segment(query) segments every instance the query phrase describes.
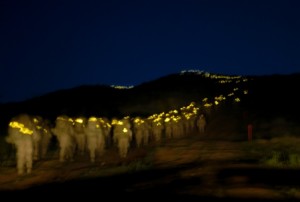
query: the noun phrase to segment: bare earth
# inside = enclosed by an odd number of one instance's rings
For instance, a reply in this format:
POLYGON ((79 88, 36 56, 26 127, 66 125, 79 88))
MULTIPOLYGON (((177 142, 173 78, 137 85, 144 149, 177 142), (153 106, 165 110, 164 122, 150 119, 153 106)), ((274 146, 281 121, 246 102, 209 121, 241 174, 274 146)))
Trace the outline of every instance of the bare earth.
POLYGON ((77 197, 86 193, 113 198, 123 198, 140 199, 141 195, 144 199, 153 199, 165 197, 176 201, 219 200, 241 201, 239 200, 260 201, 296 200, 300 198, 299 184, 295 182, 300 179, 300 170, 281 170, 266 168, 246 158, 245 151, 242 147, 246 142, 219 141, 211 140, 195 135, 165 142, 158 146, 150 146, 139 149, 131 149, 126 159, 120 159, 115 148, 108 151, 94 164, 90 163, 87 156, 78 157, 72 162, 59 163, 56 152, 47 159, 35 162, 32 174, 22 176, 18 176, 14 166, 0 168, 0 186, 1 194, 7 194, 19 196, 23 194, 42 193, 67 193, 77 197))

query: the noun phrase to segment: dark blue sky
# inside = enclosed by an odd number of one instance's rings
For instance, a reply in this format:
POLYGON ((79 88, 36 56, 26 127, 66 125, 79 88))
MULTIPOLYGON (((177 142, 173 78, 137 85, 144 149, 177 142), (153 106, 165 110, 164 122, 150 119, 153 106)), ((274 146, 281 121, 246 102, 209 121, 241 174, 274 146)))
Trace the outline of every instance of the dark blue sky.
POLYGON ((300 72, 300 0, 184 0, 180 1, 148 0, 129 1, 125 0, 108 0, 104 1, 76 0, 67 1, 43 0, 34 1, 28 0, 0 0, 0 71, 1 75, 0 92, 0 102, 21 101, 36 96, 61 89, 66 89, 82 85, 96 84, 119 85, 136 85, 159 78, 172 73, 178 73, 182 70, 197 69, 215 73, 234 75, 256 75, 287 74, 300 72))

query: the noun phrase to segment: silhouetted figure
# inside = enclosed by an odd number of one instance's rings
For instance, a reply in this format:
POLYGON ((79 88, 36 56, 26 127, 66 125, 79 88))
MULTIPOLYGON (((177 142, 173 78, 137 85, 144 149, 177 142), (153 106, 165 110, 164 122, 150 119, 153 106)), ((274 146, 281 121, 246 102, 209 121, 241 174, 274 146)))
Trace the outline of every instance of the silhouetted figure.
POLYGON ((134 117, 133 124, 133 131, 135 138, 135 140, 137 148, 140 148, 143 142, 144 137, 143 134, 144 136, 143 130, 144 132, 144 122, 145 122, 142 118, 138 117, 136 117, 135 119, 134 117))
POLYGON ((124 118, 120 120, 115 120, 113 132, 113 135, 114 143, 116 143, 118 147, 120 157, 123 158, 124 158, 127 156, 130 145, 130 143, 132 139, 132 133, 131 124, 128 118, 124 118))
POLYGON ((153 138, 152 138, 154 142, 159 143, 161 143, 162 139, 163 129, 164 131, 165 125, 164 127, 164 122, 163 118, 155 114, 155 116, 151 117, 150 122, 152 119, 152 123, 151 125, 153 138))
POLYGON ((24 174, 25 170, 28 174, 31 173, 32 169, 33 159, 33 152, 34 148, 33 139, 34 136, 38 135, 36 129, 34 122, 33 124, 33 119, 27 114, 22 114, 12 118, 12 119, 9 124, 8 132, 8 136, 6 137, 6 141, 9 143, 14 144, 16 148, 17 170, 18 174, 20 175, 24 174))
POLYGON ((48 153, 50 143, 53 136, 52 131, 51 133, 50 122, 49 120, 44 120, 44 124, 43 133, 41 141, 41 157, 44 158, 46 157, 47 151, 48 153))
POLYGON ((200 133, 202 134, 205 132, 207 121, 206 123, 206 119, 204 115, 205 114, 201 114, 198 119, 197 122, 197 126, 200 133))
POLYGON ((101 117, 99 118, 98 119, 99 123, 105 138, 105 145, 107 149, 109 147, 112 146, 112 142, 111 127, 112 129, 111 123, 109 119, 105 117, 101 117))
POLYGON ((105 137, 102 129, 100 126, 99 119, 98 119, 95 117, 90 117, 88 120, 86 128, 84 130, 87 137, 87 147, 89 151, 90 155, 90 160, 93 164, 95 161, 96 155, 99 156, 100 156, 104 153, 106 141, 105 142, 105 137))
POLYGON ((86 119, 83 117, 79 117, 74 120, 74 135, 76 143, 76 150, 79 155, 83 155, 86 150, 86 142, 87 140, 86 135, 84 130, 86 126, 86 119))
POLYGON ((51 139, 53 136, 53 135, 50 128, 50 121, 46 119, 41 119, 41 121, 37 127, 40 136, 38 148, 38 158, 45 158, 48 151, 49 146, 51 139))
POLYGON ((52 128, 51 130, 58 140, 60 149, 59 154, 59 161, 63 162, 66 160, 73 160, 75 147, 74 131, 73 124, 73 120, 66 116, 59 116, 58 118, 57 116, 55 128, 52 128))

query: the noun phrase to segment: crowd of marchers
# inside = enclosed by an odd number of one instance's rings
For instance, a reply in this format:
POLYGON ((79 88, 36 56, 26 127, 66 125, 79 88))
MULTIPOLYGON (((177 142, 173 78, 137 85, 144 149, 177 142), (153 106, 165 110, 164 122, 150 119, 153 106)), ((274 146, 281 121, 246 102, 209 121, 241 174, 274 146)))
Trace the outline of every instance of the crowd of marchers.
POLYGON ((132 145, 138 148, 143 146, 147 146, 150 142, 155 144, 160 142, 164 139, 179 138, 195 132, 204 133, 206 126, 206 117, 193 102, 189 106, 180 108, 180 110, 173 110, 166 113, 154 114, 148 117, 133 117, 127 116, 119 119, 115 118, 109 119, 105 117, 98 117, 94 116, 88 117, 70 117, 66 115, 62 115, 58 116, 53 124, 48 120, 39 116, 34 116, 27 114, 20 114, 12 118, 9 124, 6 142, 12 144, 16 149, 16 165, 18 174, 21 175, 32 172, 33 161, 42 159, 46 156, 52 137, 57 140, 59 147, 59 161, 64 162, 64 161, 73 160, 76 155, 82 155, 88 152, 91 163, 95 162, 95 160, 103 155, 106 149, 116 146, 121 158, 126 158, 129 150, 132 145))

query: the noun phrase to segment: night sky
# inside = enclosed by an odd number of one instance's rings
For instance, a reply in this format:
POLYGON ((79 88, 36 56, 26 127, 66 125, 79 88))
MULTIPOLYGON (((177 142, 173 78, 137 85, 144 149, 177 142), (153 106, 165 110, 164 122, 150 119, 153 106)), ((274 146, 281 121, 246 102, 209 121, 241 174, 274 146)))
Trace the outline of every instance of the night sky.
POLYGON ((0 0, 0 71, 1 75, 0 102, 21 101, 53 91, 85 85, 103 84, 108 85, 138 85, 183 70, 197 69, 213 73, 229 75, 257 75, 288 74, 300 72, 300 0, 187 0, 177 1, 151 0, 121 1, 109 0, 97 0, 93 1, 85 0, 58 1, 52 0, 0 0))

